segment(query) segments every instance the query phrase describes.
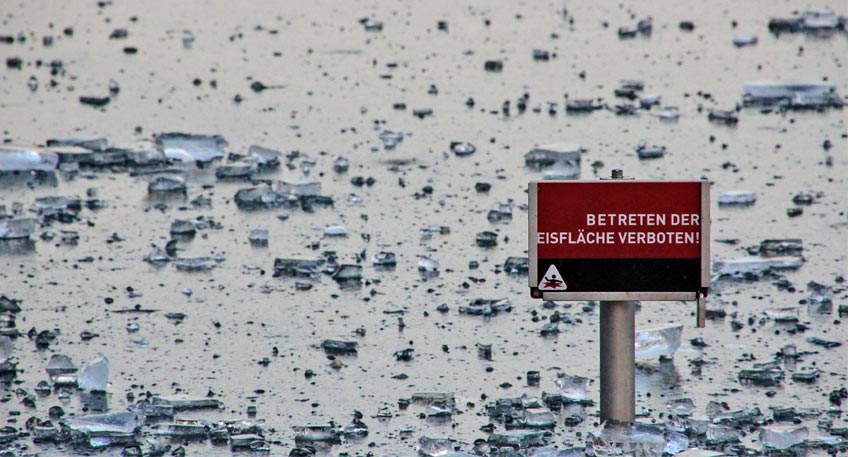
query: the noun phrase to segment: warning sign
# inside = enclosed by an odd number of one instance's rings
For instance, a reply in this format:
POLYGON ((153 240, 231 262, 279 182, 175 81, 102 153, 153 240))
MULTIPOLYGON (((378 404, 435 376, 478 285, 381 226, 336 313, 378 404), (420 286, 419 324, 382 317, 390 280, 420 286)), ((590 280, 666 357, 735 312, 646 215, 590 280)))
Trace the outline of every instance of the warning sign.
POLYGON ((530 210, 529 220, 530 288, 533 297, 557 300, 623 300, 689 300, 709 286, 709 184, 705 181, 655 181, 609 180, 605 181, 544 181, 531 183, 529 188, 530 210))
POLYGON ((567 290, 567 285, 555 265, 550 265, 542 279, 540 281, 538 287, 539 290, 548 291, 562 291, 567 290))

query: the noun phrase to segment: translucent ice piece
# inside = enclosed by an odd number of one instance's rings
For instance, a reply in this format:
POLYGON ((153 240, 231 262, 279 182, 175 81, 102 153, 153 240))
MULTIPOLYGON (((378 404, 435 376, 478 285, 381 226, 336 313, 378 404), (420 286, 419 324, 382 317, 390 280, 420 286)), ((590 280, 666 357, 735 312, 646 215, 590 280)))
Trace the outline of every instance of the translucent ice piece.
POLYGON ((565 374, 559 374, 555 380, 555 383, 564 398, 573 401, 583 401, 587 399, 587 387, 589 379, 581 376, 573 376, 565 374))
POLYGON ((200 409, 206 409, 210 408, 217 409, 222 407, 222 404, 219 400, 211 398, 181 398, 159 397, 153 397, 151 401, 153 405, 167 406, 174 409, 176 411, 200 409))
POLYGON ((308 196, 316 196, 320 194, 321 190, 321 183, 317 182, 300 180, 281 180, 276 182, 275 191, 279 194, 285 195, 308 196))
POLYGON ((434 272, 439 270, 439 262, 431 258, 423 256, 419 258, 418 270, 424 272, 434 272))
POLYGON ((712 443, 714 444, 735 442, 739 441, 739 433, 735 428, 719 425, 711 424, 707 426, 706 435, 707 443, 712 443))
POLYGON ((133 439, 136 431, 144 423, 144 417, 132 412, 122 412, 65 418, 63 423, 73 432, 80 433, 89 438, 92 447, 102 447, 125 442, 133 439))
POLYGON ((12 344, 11 339, 7 336, 0 336, 0 364, 6 362, 12 353, 12 344))
POLYGON ((824 304, 832 302, 834 295, 834 291, 832 287, 821 284, 811 280, 807 285, 808 295, 809 299, 812 304, 824 304))
POLYGON ((94 391, 105 391, 108 384, 109 366, 109 362, 107 358, 101 354, 88 362, 83 362, 79 370, 78 381, 78 387, 83 390, 94 391))
POLYGON ((587 441, 587 452, 591 449, 596 456, 629 455, 652 455, 662 455, 666 445, 663 430, 657 427, 636 424, 631 426, 608 424, 598 433, 589 433, 587 441))
POLYGON ((269 231, 266 229, 255 229, 250 231, 248 239, 251 244, 258 246, 267 246, 269 237, 269 231))
POLYGON ((174 263, 177 269, 181 271, 207 271, 212 269, 215 265, 214 259, 210 257, 200 257, 196 258, 177 258, 174 263))
POLYGON ((281 153, 275 150, 255 145, 249 146, 248 155, 260 166, 269 168, 279 166, 281 153))
POLYGON ((0 239, 19 239, 28 238, 35 230, 37 222, 35 218, 17 218, 13 219, 0 219, 0 239))
POLYGON ((749 274, 755 275, 765 273, 771 270, 797 270, 804 262, 803 257, 785 256, 780 257, 770 257, 766 258, 754 257, 723 259, 718 261, 713 264, 713 272, 719 275, 742 276, 749 274))
POLYGON ((523 449, 533 447, 545 446, 546 431, 532 430, 517 429, 515 430, 503 431, 492 433, 488 439, 489 446, 504 446, 515 447, 523 449))
POLYGON ((765 447, 775 449, 787 449, 797 444, 803 443, 808 436, 808 430, 805 426, 797 425, 769 425, 760 428, 760 440, 765 447))
POLYGON ((558 143, 538 146, 530 150, 524 157, 526 166, 539 169, 551 167, 556 165, 563 170, 572 170, 574 176, 579 175, 580 169, 581 153, 583 149, 579 145, 573 144, 558 143))
POLYGON ((191 161, 208 162, 223 157, 225 153, 225 149, 228 145, 227 141, 220 135, 198 135, 174 132, 172 133, 164 133, 157 135, 155 139, 157 147, 161 150, 168 159, 184 161, 191 161))
POLYGON ((431 438, 421 435, 415 448, 420 456, 433 457, 438 457, 447 455, 455 451, 455 443, 448 438, 431 438))
POLYGON ((668 324, 636 329, 635 344, 636 357, 656 357, 661 356, 672 357, 681 344, 683 324, 668 324))
POLYGON ((5 145, 0 147, 0 172, 27 171, 51 171, 55 170, 58 164, 58 155, 53 152, 36 148, 28 148, 5 145))
POLYGON ((333 425, 309 425, 307 426, 293 426, 296 442, 320 442, 335 443, 340 441, 340 436, 341 430, 333 425))
POLYGON ((682 398, 678 399, 670 400, 665 404, 670 414, 677 416, 690 416, 694 410, 695 406, 693 400, 690 398, 682 398))
POLYGON ((48 363, 46 370, 48 376, 53 383, 58 383, 61 378, 66 377, 64 378, 70 377, 73 379, 72 383, 76 383, 76 375, 78 370, 69 357, 61 354, 54 354, 48 363))
POLYGON ((381 251, 374 254, 371 259, 372 264, 376 267, 388 267, 396 265, 397 261, 396 256, 393 252, 381 251))
POLYGON ((756 201, 756 195, 754 191, 740 190, 732 190, 734 191, 729 191, 719 194, 718 203, 721 206, 748 206, 753 205, 756 201))
POLYGON ((185 192, 186 188, 186 184, 184 178, 177 176, 158 176, 148 184, 148 192, 185 192))

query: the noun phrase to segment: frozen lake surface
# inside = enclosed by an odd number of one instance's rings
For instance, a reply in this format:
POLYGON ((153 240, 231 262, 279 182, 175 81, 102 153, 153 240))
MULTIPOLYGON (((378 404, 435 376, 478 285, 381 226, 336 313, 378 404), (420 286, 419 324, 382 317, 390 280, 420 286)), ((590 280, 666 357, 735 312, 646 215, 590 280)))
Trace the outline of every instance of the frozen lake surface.
POLYGON ((539 455, 602 455, 607 442, 637 440, 639 456, 697 448, 737 455, 827 455, 848 450, 846 331, 848 254, 848 130, 842 96, 847 94, 845 5, 776 1, 683 3, 664 0, 631 7, 593 2, 234 2, 6 2, 0 12, 0 120, 0 333, 0 362, 6 361, 0 392, 0 455, 226 455, 243 449, 280 455, 539 455), (641 303, 635 322, 675 341, 644 340, 648 356, 637 358, 637 412, 643 428, 598 436, 598 302, 544 304, 529 297, 526 273, 505 271, 508 257, 527 257, 527 183, 547 177, 592 180, 608 176, 614 167, 637 179, 709 179, 712 190, 712 260, 715 270, 706 329, 695 328, 695 303, 641 303), (529 150, 557 143, 564 155, 551 162, 525 162, 529 150))

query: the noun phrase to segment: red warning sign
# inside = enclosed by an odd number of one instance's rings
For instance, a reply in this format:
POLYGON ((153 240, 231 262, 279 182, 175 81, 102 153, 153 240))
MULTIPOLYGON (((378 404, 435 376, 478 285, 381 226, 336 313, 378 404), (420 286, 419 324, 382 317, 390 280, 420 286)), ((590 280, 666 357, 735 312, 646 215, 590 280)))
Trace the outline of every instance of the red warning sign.
POLYGON ((709 236, 709 185, 704 181, 652 181, 611 180, 589 182, 567 181, 546 181, 530 183, 530 287, 539 291, 571 293, 582 292, 696 292, 708 286, 709 236))

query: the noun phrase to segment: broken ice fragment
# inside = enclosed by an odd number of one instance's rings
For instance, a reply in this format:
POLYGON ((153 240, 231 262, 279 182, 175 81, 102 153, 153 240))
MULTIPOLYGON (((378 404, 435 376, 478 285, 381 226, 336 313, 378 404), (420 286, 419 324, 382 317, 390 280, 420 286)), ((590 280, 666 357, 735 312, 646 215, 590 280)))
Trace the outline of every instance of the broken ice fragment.
POLYGON ((103 447, 133 441, 135 433, 144 421, 144 417, 131 412, 122 412, 66 418, 62 421, 72 432, 76 432, 87 438, 91 447, 103 447))
POLYGON ((736 112, 729 110, 710 110, 708 116, 708 120, 718 123, 722 123, 728 125, 732 125, 737 124, 739 120, 736 112))
POLYGON ((225 149, 228 145, 227 141, 220 135, 201 135, 172 132, 159 134, 155 136, 155 140, 157 148, 162 151, 166 158, 174 160, 189 161, 208 162, 225 156, 225 149))
POLYGON ((348 230, 343 226, 329 226, 324 229, 324 236, 329 237, 348 237, 348 230))
POLYGON ((497 246, 497 233, 489 231, 484 231, 476 234, 476 242, 477 246, 482 247, 492 247, 497 246))
POLYGON ((284 195, 307 196, 318 196, 321 191, 321 183, 319 182, 299 180, 291 180, 288 179, 284 180, 276 181, 275 191, 280 194, 284 195))
POLYGON ((174 263, 175 267, 180 271, 207 271, 212 269, 215 265, 214 259, 210 257, 199 257, 195 258, 177 258, 174 263))
POLYGON ((232 162, 221 166, 214 172, 217 179, 229 179, 233 180, 238 179, 250 179, 258 170, 258 164, 251 162, 232 162))
POLYGON ((51 358, 46 368, 46 371, 51 382, 58 384, 76 384, 77 367, 72 362, 70 358, 61 354, 54 354, 51 358))
POLYGON ((372 256, 371 260, 372 264, 376 267, 390 267, 395 266, 397 262, 395 254, 391 252, 383 251, 379 251, 372 256))
POLYGON ((764 369, 743 369, 738 374, 739 381, 744 384, 748 383, 756 385, 767 386, 772 386, 778 384, 785 376, 783 371, 778 368, 766 368, 764 369))
POLYGON ((462 157, 471 155, 476 151, 476 147, 470 143, 458 142, 451 142, 450 147, 453 152, 458 156, 462 157))
POLYGON ((275 150, 255 145, 251 145, 248 150, 248 154, 252 160, 261 167, 268 168, 274 168, 279 166, 281 153, 275 150))
POLYGON ((176 411, 203 409, 218 409, 223 407, 223 405, 219 400, 211 398, 180 398, 158 397, 159 396, 151 398, 151 405, 166 406, 176 411))
POLYGON ((333 274, 333 279, 340 282, 353 281, 357 281, 362 279, 362 266, 360 265, 343 264, 338 267, 337 271, 333 274))
POLYGON ((332 423, 329 425, 321 425, 293 426, 292 428, 295 434, 295 441, 299 443, 308 442, 340 443, 341 430, 337 427, 335 427, 332 423))
POLYGON ((154 245, 152 251, 143 259, 146 261, 153 264, 159 264, 164 263, 170 261, 170 257, 168 255, 163 249, 159 247, 154 245))
POLYGON ((776 107, 794 109, 827 108, 832 107, 838 108, 846 104, 837 93, 835 84, 827 83, 797 83, 791 84, 765 82, 761 83, 746 83, 743 87, 743 105, 748 106, 776 107))
POLYGON ((821 371, 817 369, 811 369, 807 370, 800 370, 792 373, 791 378, 793 381, 810 383, 815 382, 820 375, 821 371))
POLYGON ((664 431, 660 427, 639 424, 629 425, 605 424, 599 433, 590 431, 587 441, 587 451, 591 449, 594 455, 634 455, 657 456, 662 455, 666 447, 666 441, 664 431))
POLYGON ((186 184, 184 178, 177 176, 158 176, 148 184, 148 192, 185 192, 186 188, 186 184))
POLYGON ((671 357, 681 345, 683 324, 668 324, 636 329, 635 340, 635 353, 636 357, 656 357, 660 356, 671 357))
POLYGON ((379 134, 379 139, 383 142, 385 150, 390 150, 394 149, 397 145, 403 141, 404 136, 402 132, 386 130, 379 134))
POLYGON ((694 410, 695 406, 693 400, 690 398, 681 398, 679 399, 670 400, 666 402, 666 406, 670 414, 677 416, 690 416, 694 410))
POLYGON ((496 446, 500 447, 504 446, 522 449, 543 446, 546 444, 546 431, 531 430, 517 429, 515 430, 496 432, 492 433, 488 439, 489 446, 496 446))
POLYGON ((440 266, 438 261, 424 256, 420 256, 418 264, 418 270, 422 272, 434 272, 438 271, 440 266))
POLYGON ((679 108, 675 106, 665 106, 659 111, 657 115, 661 120, 666 121, 677 121, 680 116, 679 112, 679 108))
POLYGON ((776 322, 798 322, 799 318, 799 307, 786 307, 784 308, 779 308, 769 309, 765 311, 765 314, 776 322))
POLYGON ((333 164, 333 168, 335 172, 339 173, 343 173, 347 172, 350 166, 350 161, 343 157, 339 156, 334 160, 333 164))
POLYGON ((765 447, 775 449, 787 449, 795 445, 801 444, 808 436, 808 430, 805 426, 799 425, 769 425, 760 427, 760 440, 765 447))
POLYGON ((251 245, 258 246, 268 246, 269 233, 267 229, 255 229, 250 231, 248 239, 251 245))
POLYGON ((526 257, 508 257, 504 263, 503 268, 504 271, 510 274, 514 274, 527 273, 529 270, 529 259, 526 257))
POLYGON ((109 147, 108 140, 105 138, 94 138, 90 139, 76 138, 68 138, 64 139, 48 139, 46 143, 47 147, 68 146, 74 146, 83 148, 88 150, 101 152, 106 151, 109 147))
POLYGON ((447 438, 431 438, 421 435, 416 446, 416 450, 420 456, 431 457, 445 456, 453 453, 457 447, 451 439, 447 438))
POLYGON ((721 206, 748 206, 753 205, 756 201, 756 195, 753 191, 739 190, 735 190, 722 193, 719 195, 718 204, 721 206))
POLYGON ((327 339, 321 343, 321 347, 326 352, 332 354, 356 354, 358 343, 355 341, 347 341, 327 339))
POLYGON ((11 339, 7 336, 0 336, 0 364, 2 364, 8 360, 11 355, 13 350, 12 345, 11 339))
POLYGON ((196 228, 195 224, 191 221, 185 220, 175 220, 171 225, 169 232, 172 235, 194 235, 196 232, 196 228))
POLYGON ((0 219, 0 240, 19 239, 28 238, 35 231, 36 225, 36 219, 30 218, 13 218, 11 219, 0 219))
POLYGON ((512 310, 511 303, 508 298, 498 299, 479 299, 479 298, 471 301, 470 305, 459 307, 459 312, 463 314, 488 316, 501 311, 508 311, 512 310))
POLYGON ((730 276, 738 278, 743 278, 752 275, 757 276, 768 272, 772 270, 797 270, 804 262, 803 257, 783 256, 780 257, 772 257, 760 258, 756 257, 744 258, 723 259, 718 261, 713 264, 713 270, 717 275, 724 276, 730 276))
POLYGON ((4 145, 0 147, 0 172, 29 171, 51 171, 55 170, 58 164, 58 155, 53 152, 36 148, 30 148, 4 145))
POLYGON ((530 150, 524 157, 526 166, 533 168, 540 169, 551 167, 557 165, 564 170, 572 170, 574 176, 579 175, 582 148, 578 145, 572 144, 558 143, 538 146, 530 150))
POLYGON ((496 207, 491 210, 487 213, 487 219, 491 222, 496 222, 510 220, 512 219, 512 208, 510 204, 504 204, 498 203, 496 207))
POLYGON ((588 399, 587 391, 587 387, 589 379, 585 377, 577 376, 573 376, 565 374, 558 374, 555 383, 557 386, 561 395, 566 399, 575 402, 581 402, 588 399))
POLYGON ((759 254, 763 256, 774 256, 797 255, 803 251, 803 243, 801 239, 768 239, 761 242, 756 252, 748 251, 752 254, 759 254))
POLYGON ((77 382, 79 389, 90 391, 105 391, 108 385, 109 365, 108 359, 101 354, 92 360, 87 362, 83 362, 80 368, 77 382))
POLYGON ((713 444, 728 443, 739 441, 739 433, 735 428, 721 425, 709 424, 706 431, 706 437, 707 443, 713 444))
POLYGON ((806 342, 819 346, 821 346, 828 349, 841 346, 843 344, 838 341, 826 340, 816 336, 806 337, 806 342))
POLYGON ((826 304, 832 302, 834 295, 834 291, 832 287, 821 284, 811 280, 807 285, 808 297, 812 304, 826 304))
POLYGON ((317 277, 320 273, 319 268, 327 261, 324 259, 294 259, 276 258, 274 264, 274 277, 284 276, 295 277, 317 277))
POLYGON ((751 35, 735 35, 732 41, 734 46, 738 47, 751 46, 757 44, 758 40, 757 36, 751 35))
POLYGON ((646 141, 642 141, 636 146, 635 150, 640 160, 641 159, 650 159, 659 158, 663 157, 666 151, 666 147, 658 145, 649 145, 646 141))

